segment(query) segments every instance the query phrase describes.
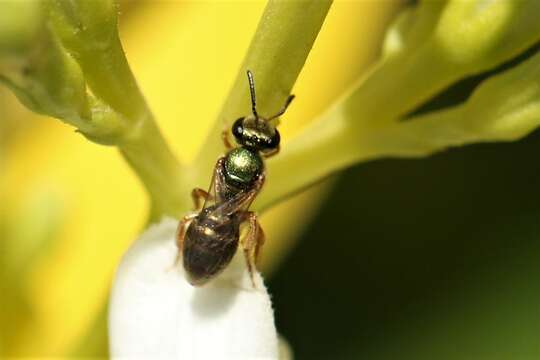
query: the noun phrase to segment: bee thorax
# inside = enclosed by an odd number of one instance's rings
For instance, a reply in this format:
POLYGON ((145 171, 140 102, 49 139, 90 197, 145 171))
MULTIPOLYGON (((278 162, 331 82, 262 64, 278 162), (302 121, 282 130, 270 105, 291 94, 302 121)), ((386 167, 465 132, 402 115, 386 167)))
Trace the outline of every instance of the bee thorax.
POLYGON ((225 169, 225 175, 228 182, 233 186, 246 187, 252 184, 264 170, 264 165, 261 156, 256 152, 244 147, 241 147, 231 150, 226 156, 224 165, 225 169))

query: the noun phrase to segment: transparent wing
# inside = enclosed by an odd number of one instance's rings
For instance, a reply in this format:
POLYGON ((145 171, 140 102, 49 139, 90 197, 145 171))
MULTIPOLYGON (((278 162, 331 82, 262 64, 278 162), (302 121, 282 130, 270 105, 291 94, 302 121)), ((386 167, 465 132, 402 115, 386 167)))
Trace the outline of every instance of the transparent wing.
POLYGON ((222 161, 220 160, 223 158, 219 158, 215 166, 209 186, 207 191, 208 195, 205 200, 203 204, 203 209, 206 208, 215 207, 216 203, 220 202, 221 198, 217 196, 218 191, 216 189, 216 181, 220 181, 221 180, 216 176, 218 171, 217 170, 219 166, 221 166, 222 161))
POLYGON ((231 198, 216 205, 214 212, 219 215, 231 215, 234 213, 242 211, 247 211, 254 200, 260 191, 262 184, 262 180, 259 186, 258 182, 253 188, 246 190, 239 191, 238 193, 231 198))

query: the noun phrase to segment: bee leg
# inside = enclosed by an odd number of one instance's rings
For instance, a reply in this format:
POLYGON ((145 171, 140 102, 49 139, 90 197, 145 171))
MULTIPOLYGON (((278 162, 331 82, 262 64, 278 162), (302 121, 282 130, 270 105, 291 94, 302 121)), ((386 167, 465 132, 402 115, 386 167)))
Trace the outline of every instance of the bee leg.
POLYGON ((241 241, 246 261, 249 274, 254 288, 256 287, 254 279, 254 271, 259 258, 261 248, 265 240, 265 236, 263 231, 257 219, 257 215, 253 212, 247 211, 244 214, 244 219, 249 221, 249 233, 241 241))
POLYGON ((182 254, 183 248, 183 244, 187 228, 191 222, 197 215, 196 213, 192 213, 183 217, 180 221, 177 228, 175 237, 178 250, 176 258, 173 266, 177 266, 182 254))
POLYGON ((227 127, 225 127, 222 132, 221 134, 222 140, 227 150, 229 150, 233 149, 234 146, 231 143, 229 137, 229 128, 227 127))
POLYGON ((202 207, 204 203, 201 203, 201 199, 202 197, 205 201, 210 198, 210 194, 206 191, 200 188, 194 188, 191 194, 195 208, 195 210, 200 210, 202 207))

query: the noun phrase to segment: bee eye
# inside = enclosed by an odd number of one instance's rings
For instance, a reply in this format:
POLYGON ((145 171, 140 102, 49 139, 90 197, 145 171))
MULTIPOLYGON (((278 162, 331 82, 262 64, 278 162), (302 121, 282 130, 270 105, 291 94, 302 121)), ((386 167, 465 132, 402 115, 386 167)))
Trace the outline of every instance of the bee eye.
POLYGON ((236 140, 241 141, 243 137, 243 122, 244 118, 238 118, 234 123, 232 127, 232 133, 236 140))
POLYGON ((267 148, 271 149, 275 149, 279 146, 280 140, 280 135, 277 129, 276 129, 274 134, 269 140, 267 144, 267 148))

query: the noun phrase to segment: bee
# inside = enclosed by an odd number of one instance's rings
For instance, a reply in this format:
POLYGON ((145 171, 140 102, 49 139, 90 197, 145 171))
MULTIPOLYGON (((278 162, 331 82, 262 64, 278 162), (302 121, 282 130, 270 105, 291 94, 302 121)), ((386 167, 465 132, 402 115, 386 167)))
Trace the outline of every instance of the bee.
POLYGON ((263 159, 278 153, 280 148, 280 135, 273 121, 285 113, 295 95, 290 95, 281 109, 273 116, 265 118, 257 114, 255 88, 253 74, 248 69, 247 74, 251 98, 252 115, 237 119, 232 126, 231 131, 237 145, 233 146, 229 140, 229 132, 226 128, 222 134, 222 139, 227 150, 226 154, 217 160, 208 191, 198 188, 193 189, 192 196, 196 212, 187 215, 180 220, 177 231, 176 242, 178 249, 178 262, 182 258, 188 281, 195 286, 202 286, 218 275, 229 264, 240 245, 243 250, 251 280, 254 286, 253 274, 265 237, 256 214, 248 209, 262 188, 265 180, 265 167, 263 159), (240 238, 240 226, 246 222, 250 227, 245 237, 240 238))

